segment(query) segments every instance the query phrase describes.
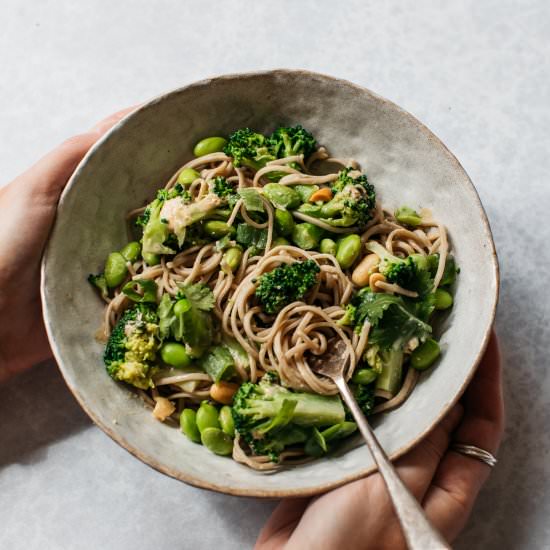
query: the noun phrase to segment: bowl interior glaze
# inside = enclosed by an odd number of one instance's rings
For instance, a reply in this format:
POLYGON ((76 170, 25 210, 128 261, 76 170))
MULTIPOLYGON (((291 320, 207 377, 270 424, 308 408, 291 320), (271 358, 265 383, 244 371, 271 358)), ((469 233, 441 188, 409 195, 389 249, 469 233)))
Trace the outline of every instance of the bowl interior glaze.
POLYGON ((474 187, 458 161, 428 129, 401 108, 365 89, 339 79, 303 71, 278 70, 267 72, 225 76, 199 82, 156 98, 129 115, 95 145, 76 169, 61 198, 56 223, 43 260, 42 291, 44 317, 53 351, 67 384, 87 413, 105 432, 134 455, 161 472, 197 486, 233 494, 266 497, 312 495, 360 477, 373 470, 373 462, 366 447, 350 445, 333 456, 271 474, 258 473, 231 460, 214 455, 201 446, 190 442, 177 430, 158 423, 135 395, 109 378, 102 365, 102 346, 94 338, 104 306, 85 280, 89 273, 99 270, 108 252, 122 248, 126 241, 125 212, 145 203, 179 166, 191 158, 193 145, 207 135, 225 135, 244 125, 265 132, 280 124, 303 124, 335 156, 356 158, 376 188, 384 206, 391 208, 404 204, 431 209, 435 217, 446 225, 461 272, 457 286, 453 310, 440 328, 443 354, 436 368, 424 373, 410 398, 397 410, 374 419, 376 433, 387 453, 395 458, 417 443, 457 400, 474 371, 487 342, 498 298, 498 266, 489 225, 474 187))

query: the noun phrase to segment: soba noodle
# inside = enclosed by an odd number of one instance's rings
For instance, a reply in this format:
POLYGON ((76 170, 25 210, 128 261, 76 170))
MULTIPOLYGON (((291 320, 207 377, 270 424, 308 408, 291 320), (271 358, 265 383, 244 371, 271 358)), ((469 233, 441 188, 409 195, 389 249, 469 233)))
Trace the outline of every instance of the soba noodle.
MULTIPOLYGON (((150 280, 156 283, 158 301, 165 293, 175 297, 182 286, 202 282, 212 290, 215 305, 213 311, 222 332, 238 341, 248 356, 248 365, 236 360, 235 371, 240 380, 256 382, 268 371, 276 372, 282 384, 296 390, 331 396, 339 392, 332 381, 317 374, 312 366, 337 340, 342 343, 345 378, 350 380, 368 345, 370 325, 367 321, 359 333, 352 327, 338 324, 355 289, 351 279, 351 270, 343 271, 334 255, 311 250, 307 251, 292 245, 274 245, 274 208, 268 200, 260 195, 267 220, 259 223, 248 211, 242 198, 234 204, 226 222, 230 227, 239 218, 253 228, 267 230, 265 249, 261 255, 249 250, 244 251, 239 268, 235 272, 224 268, 221 251, 213 243, 188 247, 172 257, 162 256, 159 265, 148 266, 141 260, 127 263, 130 280, 150 280), (289 303, 275 315, 267 315, 261 308, 255 295, 259 277, 279 266, 305 260, 313 260, 319 267, 317 282, 302 300, 289 303)), ((166 183, 165 190, 173 189, 182 171, 189 168, 197 170, 200 176, 187 187, 192 201, 200 200, 213 190, 213 179, 221 175, 238 188, 262 188, 270 174, 279 173, 281 186, 329 185, 338 179, 338 171, 322 175, 313 174, 313 167, 323 162, 338 169, 346 167, 356 170, 360 167, 355 160, 331 158, 324 148, 320 148, 304 162, 304 155, 296 155, 269 162, 256 172, 247 167, 235 167, 232 158, 223 153, 215 153, 194 159, 181 166, 166 183)), ((376 241, 392 254, 399 256, 440 254, 433 287, 438 288, 443 276, 449 245, 445 227, 424 213, 421 223, 415 228, 404 226, 378 204, 369 224, 362 229, 361 242, 376 241)), ((139 392, 151 407, 163 396, 175 404, 171 417, 176 420, 183 407, 208 399, 213 379, 206 373, 162 369, 154 378, 155 389, 139 392)), ((279 465, 264 456, 252 456, 240 438, 235 437, 233 459, 259 470, 269 470, 280 466, 283 461, 292 462, 305 457, 301 448, 281 453, 279 465)), ((101 337, 106 340, 129 303, 120 285, 106 301, 101 337)), ((391 410, 405 401, 415 385, 418 375, 416 370, 409 367, 399 392, 391 397, 380 391, 374 413, 391 410)), ((315 217, 294 210, 293 216, 336 234, 358 233, 358 227, 335 227, 315 217)), ((378 281, 373 291, 415 297, 418 293, 385 281, 378 281)), ((131 222, 144 212, 144 207, 129 211, 128 218, 131 222)))

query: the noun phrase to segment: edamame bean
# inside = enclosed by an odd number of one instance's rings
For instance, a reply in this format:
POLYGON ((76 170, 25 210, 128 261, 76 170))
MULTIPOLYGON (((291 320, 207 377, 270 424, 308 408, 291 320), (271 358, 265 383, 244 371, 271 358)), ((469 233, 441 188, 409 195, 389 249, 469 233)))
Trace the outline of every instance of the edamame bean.
POLYGON ((207 428, 220 428, 217 408, 212 405, 206 401, 202 401, 200 406, 196 414, 196 421, 198 428, 201 433, 207 428))
POLYGON ((186 186, 191 184, 200 177, 200 174, 195 170, 191 168, 186 168, 180 172, 177 179, 177 183, 182 184, 180 185, 186 186))
POLYGON ((151 253, 142 253, 142 257, 145 262, 148 266, 152 266, 157 265, 160 263, 160 259, 159 255, 151 253))
POLYGON ((106 261, 104 274, 107 287, 112 288, 119 286, 125 279, 128 273, 126 264, 126 260, 122 254, 118 252, 114 252, 109 254, 106 261))
POLYGON ((201 443, 201 438, 200 433, 197 426, 196 419, 196 411, 192 409, 187 408, 183 409, 180 415, 180 426, 182 433, 188 437, 192 441, 196 443, 201 443))
POLYGON ((188 300, 184 298, 182 298, 175 303, 174 308, 174 314, 177 316, 181 316, 191 308, 191 306, 188 300))
POLYGON ((404 206, 397 209, 394 214, 398 222, 414 227, 419 225, 422 221, 421 217, 414 209, 404 206))
POLYGON ((413 351, 410 358, 411 366, 417 370, 422 371, 430 367, 439 356, 440 354, 440 347, 437 341, 431 339, 426 340, 426 341, 413 351))
POLYGON ((262 188, 264 196, 278 209, 296 209, 301 203, 301 199, 299 194, 295 190, 290 187, 276 183, 269 183, 262 188))
POLYGON ((352 382, 356 384, 366 385, 372 383, 377 377, 377 373, 373 369, 367 368, 357 370, 352 377, 352 382))
POLYGON ((322 228, 308 222, 296 224, 292 233, 292 240, 297 246, 305 250, 310 250, 317 247, 323 235, 324 231, 322 228))
POLYGON ((229 435, 229 436, 234 437, 235 433, 234 421, 233 418, 231 408, 230 406, 223 406, 219 413, 219 420, 221 427, 222 431, 229 435))
POLYGON ((132 241, 127 244, 119 253, 128 261, 133 262, 137 261, 140 256, 141 252, 141 247, 140 243, 136 241, 132 241))
POLYGON ((356 262, 361 250, 361 240, 359 235, 355 234, 351 234, 339 239, 337 246, 336 258, 342 269, 348 269, 356 262))
POLYGON ((166 363, 177 368, 182 368, 190 365, 191 361, 184 345, 174 342, 165 342, 160 351, 162 360, 166 363))
POLYGON ((337 247, 337 245, 335 241, 329 238, 325 238, 321 240, 319 247, 321 253, 326 254, 330 254, 334 256, 336 255, 337 247))
POLYGON ((223 151, 224 148, 227 142, 225 138, 221 137, 208 137, 201 140, 196 144, 194 148, 193 153, 196 157, 204 156, 205 155, 223 151))
POLYGON ((276 237, 272 242, 272 248, 274 248, 277 246, 288 246, 291 244, 290 243, 286 238, 282 237, 276 237))
POLYGON ((227 235, 232 235, 235 231, 235 227, 231 226, 224 222, 216 220, 209 220, 203 224, 203 230, 205 234, 212 238, 219 239, 227 235))
POLYGON ((201 441, 204 446, 212 452, 218 455, 225 456, 232 454, 233 444, 233 439, 228 434, 224 433, 220 428, 208 427, 201 432, 201 441))
POLYGON ((242 259, 243 253, 241 247, 230 247, 230 248, 226 250, 223 256, 223 262, 232 270, 230 271, 235 271, 240 265, 242 259))
POLYGON ((275 219, 275 228, 278 234, 285 237, 288 237, 292 235, 292 232, 295 226, 295 222, 293 216, 289 211, 280 209, 276 209, 274 217, 275 219))
POLYGON ((434 294, 435 303, 434 304, 436 310, 443 310, 447 309, 452 306, 453 302, 453 298, 451 294, 445 290, 438 288, 434 294))

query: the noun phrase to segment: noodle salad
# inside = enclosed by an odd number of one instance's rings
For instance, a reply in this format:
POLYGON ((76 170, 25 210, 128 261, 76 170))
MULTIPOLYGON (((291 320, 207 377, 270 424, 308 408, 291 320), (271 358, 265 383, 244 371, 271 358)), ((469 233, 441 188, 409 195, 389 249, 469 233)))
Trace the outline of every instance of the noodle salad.
POLYGON ((209 136, 194 146, 194 158, 179 168, 149 204, 126 214, 133 240, 121 250, 108 255, 102 273, 88 277, 106 303, 99 339, 105 342, 104 360, 109 376, 136 389, 158 420, 176 425, 190 440, 260 471, 323 456, 358 429, 332 381, 316 372, 328 350, 340 350, 346 378, 364 414, 374 414, 400 406, 413 390, 420 371, 430 368, 441 353, 431 327, 438 311, 453 306, 451 289, 458 273, 444 226, 426 210, 418 212, 406 205, 390 212, 377 202, 375 188, 353 159, 331 157, 302 126, 280 127, 267 137, 248 128, 238 129, 227 138, 209 136))

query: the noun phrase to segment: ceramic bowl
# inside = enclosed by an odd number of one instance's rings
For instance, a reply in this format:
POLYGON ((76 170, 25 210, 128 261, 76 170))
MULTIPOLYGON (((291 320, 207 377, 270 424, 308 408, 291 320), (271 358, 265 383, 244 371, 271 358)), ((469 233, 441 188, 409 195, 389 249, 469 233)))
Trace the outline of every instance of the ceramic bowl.
POLYGON ((334 455, 272 474, 258 473, 227 458, 220 457, 187 440, 178 430, 159 423, 131 391, 107 377, 102 361, 102 346, 94 339, 104 305, 86 281, 87 275, 100 269, 107 254, 126 243, 125 212, 146 202, 177 168, 191 157, 193 145, 205 135, 226 135, 235 129, 246 126, 269 132, 278 124, 303 124, 333 155, 357 158, 375 186, 384 205, 391 208, 404 204, 428 208, 447 226, 460 270, 453 310, 440 329, 443 354, 436 368, 423 373, 412 395, 399 409, 374 419, 376 433, 386 451, 394 460, 421 440, 459 398, 473 374, 486 345, 494 317, 498 293, 498 265, 489 225, 475 188, 456 158, 433 133, 407 112, 382 97, 349 82, 305 71, 276 70, 267 72, 223 76, 201 81, 158 97, 133 112, 111 129, 89 152, 77 167, 61 198, 56 223, 43 260, 42 291, 44 317, 52 349, 68 386, 93 421, 124 448, 152 467, 175 478, 197 486, 231 494, 264 497, 303 496, 319 493, 364 476, 375 469, 367 447, 350 445, 334 455))

